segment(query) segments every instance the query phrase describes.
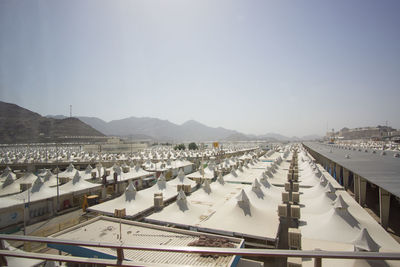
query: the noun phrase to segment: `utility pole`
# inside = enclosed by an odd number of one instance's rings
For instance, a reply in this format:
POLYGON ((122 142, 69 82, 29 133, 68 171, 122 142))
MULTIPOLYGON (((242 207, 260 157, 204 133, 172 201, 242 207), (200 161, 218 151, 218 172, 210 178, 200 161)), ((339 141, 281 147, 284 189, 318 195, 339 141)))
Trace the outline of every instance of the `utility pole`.
POLYGON ((60 203, 59 203, 60 201, 59 196, 60 198, 59 193, 59 176, 58 172, 59 174, 58 158, 58 147, 56 142, 56 159, 57 171, 57 175, 56 173, 57 177, 57 205, 56 212, 60 211, 59 210, 60 203))
POLYGON ((70 119, 72 116, 72 105, 70 105, 70 119))

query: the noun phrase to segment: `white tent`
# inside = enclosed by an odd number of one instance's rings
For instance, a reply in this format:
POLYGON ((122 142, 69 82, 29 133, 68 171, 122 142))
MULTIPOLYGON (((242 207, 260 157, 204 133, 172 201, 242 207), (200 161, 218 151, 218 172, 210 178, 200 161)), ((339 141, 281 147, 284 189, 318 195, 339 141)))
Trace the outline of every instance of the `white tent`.
POLYGON ((176 196, 177 192, 176 188, 169 185, 165 181, 164 176, 160 176, 158 179, 156 184, 149 188, 141 191, 136 191, 136 189, 130 180, 128 186, 126 189, 124 194, 116 198, 91 207, 90 206, 89 210, 94 211, 101 213, 110 215, 114 214, 114 209, 121 209, 125 208, 127 217, 134 217, 148 210, 154 206, 154 193, 162 193, 164 201, 167 201, 176 196))
POLYGON ((58 176, 60 178, 70 178, 70 179, 74 176, 76 171, 77 171, 72 163, 70 164, 69 165, 65 171, 59 173, 58 176))
POLYGON ((276 211, 277 203, 268 194, 265 188, 259 184, 255 183, 254 186, 238 184, 234 184, 224 183, 219 177, 218 181, 211 184, 209 190, 207 183, 203 187, 186 198, 186 203, 178 202, 172 204, 165 208, 160 212, 152 214, 146 218, 147 221, 167 224, 172 224, 189 227, 194 227, 211 232, 232 234, 237 233, 247 236, 262 239, 275 240, 277 236, 279 225, 279 219, 276 211), (267 225, 258 223, 261 221, 268 221, 267 225), (226 218, 234 218, 227 221, 226 218))
POLYGON ((187 178, 182 170, 181 169, 178 173, 178 176, 172 180, 171 180, 167 182, 170 186, 185 185, 191 185, 193 191, 194 187, 195 189, 196 183, 196 182, 192 180, 187 178))
POLYGON ((199 228, 208 231, 218 233, 225 233, 231 235, 235 233, 242 235, 259 239, 276 240, 278 234, 279 224, 279 219, 276 211, 277 207, 277 203, 270 198, 265 190, 261 186, 260 189, 262 193, 254 192, 253 186, 245 186, 239 194, 229 199, 217 209, 215 213, 209 215, 205 220, 201 222, 199 228), (262 224, 263 221, 269 223, 262 224), (229 220, 225 218, 233 218, 229 220))
POLYGON ((11 180, 8 180, 7 184, 9 184, 2 187, 0 189, 0 196, 2 197, 15 194, 21 192, 21 184, 25 184, 27 185, 26 189, 27 188, 33 184, 38 177, 32 173, 31 172, 27 172, 20 178, 11 183, 11 180))
POLYGON ((25 191, 18 194, 7 197, 7 198, 12 199, 18 200, 22 203, 25 199, 25 202, 30 202, 42 200, 47 199, 53 197, 57 195, 56 188, 51 188, 46 184, 43 182, 42 178, 39 177, 38 176, 32 185, 32 187, 25 191))
POLYGON ((12 176, 10 177, 14 180, 16 180, 16 177, 15 172, 14 174, 9 166, 8 166, 4 169, 3 173, 0 176, 0 186, 3 185, 4 181, 8 178, 6 177, 12 176))
POLYGON ((89 192, 93 190, 100 189, 102 185, 89 182, 83 179, 80 174, 76 169, 73 179, 59 187, 59 189, 61 193, 59 194, 79 193, 84 192, 82 191, 89 192))
POLYGON ((38 177, 41 177, 46 184, 51 187, 57 186, 57 179, 56 175, 55 175, 49 170, 45 170, 45 171, 39 174, 38 177))
POLYGON ((210 179, 210 180, 214 178, 215 173, 213 168, 209 166, 208 166, 205 168, 204 168, 201 166, 198 171, 195 172, 187 175, 188 178, 191 179, 210 179))

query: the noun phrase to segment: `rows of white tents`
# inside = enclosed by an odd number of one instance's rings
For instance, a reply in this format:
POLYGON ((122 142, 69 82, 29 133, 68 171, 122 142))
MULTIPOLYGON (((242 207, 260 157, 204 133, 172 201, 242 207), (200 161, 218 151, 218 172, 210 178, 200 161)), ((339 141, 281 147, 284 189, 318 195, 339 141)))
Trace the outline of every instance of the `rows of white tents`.
POLYGON ((225 144, 223 148, 212 148, 197 150, 176 150, 172 147, 160 146, 162 147, 153 147, 139 152, 131 153, 108 153, 103 151, 95 152, 87 152, 82 150, 82 146, 72 146, 74 145, 64 146, 46 145, 40 146, 15 146, 0 148, 0 165, 15 164, 42 163, 69 162, 96 162, 137 161, 143 162, 149 160, 154 162, 172 160, 185 159, 208 158, 222 152, 228 156, 246 152, 256 149, 255 145, 249 145, 225 144))
MULTIPOLYGON (((111 178, 115 171, 121 179, 129 182, 123 194, 116 198, 91 207, 89 210, 108 215, 113 215, 116 209, 125 209, 128 219, 143 215, 146 222, 165 225, 171 225, 182 228, 245 238, 247 242, 256 240, 257 244, 275 248, 278 244, 281 224, 277 209, 282 200, 293 148, 287 147, 280 152, 270 152, 257 159, 243 157, 227 159, 215 166, 212 162, 207 167, 201 166, 197 172, 186 175, 183 170, 179 171, 177 177, 168 181, 163 174, 159 176, 153 186, 139 191, 133 179, 125 179, 123 175, 125 166, 116 166, 104 171, 109 173, 111 178)), ((347 251, 361 250, 365 251, 400 252, 400 246, 343 188, 335 179, 318 164, 314 160, 302 147, 297 145, 299 177, 301 217, 298 222, 298 227, 301 232, 301 250, 312 250, 316 249, 347 251)), ((0 202, 0 209, 8 206, 19 205, 28 199, 32 201, 54 195, 54 188, 47 185, 43 178, 28 175, 24 179, 33 183, 27 191, 4 198, 9 202, 0 202)), ((324 259, 324 266, 368 266, 375 264, 394 266, 398 265, 397 261, 373 262, 358 260, 324 259)), ((61 194, 72 191, 77 192, 76 188, 85 188, 84 183, 94 184, 83 180, 85 173, 75 171, 73 179, 60 187, 61 194)), ((302 266, 310 266, 314 264, 312 259, 299 259, 302 266)), ((133 166, 127 173, 138 171, 141 167, 133 166)), ((9 180, 14 178, 4 177, 4 184, 9 180)), ((53 179, 50 175, 47 182, 53 179)))
MULTIPOLYGON (((8 167, 4 170, 0 176, 0 216, 1 218, 0 227, 21 223, 25 219, 27 223, 33 223, 52 216, 56 210, 60 210, 74 206, 80 206, 83 200, 83 196, 92 194, 97 195, 102 199, 106 196, 106 191, 102 185, 103 180, 99 177, 106 175, 106 183, 117 183, 116 192, 124 192, 125 188, 132 190, 132 185, 127 188, 128 182, 132 182, 136 190, 142 188, 142 182, 148 179, 153 180, 157 173, 144 170, 140 164, 132 162, 128 165, 124 163, 119 165, 115 164, 109 168, 103 167, 101 163, 96 164, 94 168, 89 164, 85 170, 79 171, 71 164, 67 167, 65 171, 60 172, 56 169, 57 175, 46 169, 35 174, 30 172, 27 172, 17 179, 17 175, 8 167), (57 191, 57 180, 59 185, 57 191)), ((176 186, 180 185, 185 186, 192 191, 196 189, 197 184, 194 180, 187 178, 184 174, 185 167, 189 165, 191 169, 193 164, 186 160, 181 159, 171 162, 171 167, 174 173, 182 170, 175 178, 168 181, 167 192, 169 187, 174 187, 175 193, 172 197, 176 196, 176 186)), ((141 191, 139 195, 146 194, 154 194, 154 188, 162 183, 162 176, 157 183, 151 188, 141 191)), ((153 201, 151 197, 149 204, 140 206, 141 211, 145 210, 149 207, 153 207, 153 201)), ((170 199, 171 193, 165 193, 166 201, 170 199)), ((104 212, 107 214, 113 213, 111 212, 104 212)), ((115 200, 119 202, 119 198, 115 200)))
POLYGON ((267 161, 257 160, 238 161, 234 163, 227 160, 224 164, 230 164, 231 171, 223 177, 221 172, 215 180, 213 171, 227 168, 227 166, 215 166, 211 164, 188 177, 181 171, 175 179, 166 182, 163 174, 159 177, 155 185, 147 189, 137 191, 134 185, 130 182, 124 194, 117 198, 89 208, 89 210, 109 215, 114 214, 115 209, 125 209, 127 217, 134 217, 144 214, 155 207, 157 197, 162 197, 162 202, 167 203, 173 199, 172 203, 154 212, 144 220, 155 223, 177 225, 182 227, 210 232, 244 236, 275 243, 278 237, 279 225, 279 219, 275 209, 280 200, 282 188, 275 187, 269 183, 268 177, 264 173, 267 167, 271 166, 276 176, 284 175, 282 171, 279 175, 276 170, 288 167, 288 163, 282 160, 278 152, 267 161), (199 189, 195 178, 201 178, 202 183, 199 189), (268 219, 267 226, 256 222, 268 219), (235 220, 224 220, 230 217, 235 217, 235 220), (225 181, 232 177, 232 182, 225 181))
MULTIPOLYGON (((299 159, 299 167, 301 179, 305 179, 307 187, 301 188, 301 199, 302 209, 299 227, 302 237, 302 250, 313 250, 313 249, 344 251, 366 251, 399 252, 400 246, 366 211, 319 165, 314 163, 312 157, 305 151, 301 151, 299 159)), ((382 266, 399 266, 399 261, 392 261, 380 262, 361 260, 354 260, 324 259, 323 266, 369 266, 373 265, 382 266)), ((313 266, 313 260, 302 259, 303 266, 313 266)))
MULTIPOLYGON (((120 198, 92 207, 92 210, 107 214, 112 214, 115 208, 126 208, 127 216, 133 216, 144 213, 153 207, 155 202, 155 196, 162 196, 164 202, 173 201, 162 208, 156 209, 144 218, 146 222, 179 227, 194 230, 243 237, 249 240, 265 241, 266 246, 277 245, 279 237, 280 222, 277 211, 277 207, 282 201, 282 194, 287 176, 290 154, 284 152, 270 154, 232 169, 226 176, 219 175, 216 179, 204 179, 199 189, 185 194, 184 190, 177 190, 177 184, 166 182, 162 175, 153 187, 138 192, 131 183, 120 198)), ((299 221, 302 249, 307 250, 319 249, 328 250, 355 251, 353 250, 372 251, 399 252, 400 246, 343 188, 340 184, 319 165, 314 163, 312 158, 302 149, 299 154, 299 172, 301 217, 299 221)), ((368 266, 372 263, 365 260, 350 260, 324 259, 324 266, 368 266)), ((312 259, 303 259, 302 264, 306 266, 314 264, 312 259)), ((381 264, 392 266, 399 263, 395 261, 387 261, 381 264)), ((181 184, 185 179, 184 174, 181 174, 181 184)))
POLYGON ((4 181, 0 187, 0 227, 4 227, 15 224, 20 223, 24 220, 28 223, 33 223, 51 217, 56 211, 76 206, 80 206, 83 201, 84 195, 97 195, 101 199, 106 197, 105 189, 99 179, 93 181, 93 171, 97 172, 96 177, 100 175, 107 174, 107 181, 112 180, 115 172, 119 183, 122 184, 127 181, 134 181, 139 186, 142 184, 137 182, 153 174, 144 170, 138 165, 132 167, 128 166, 124 166, 125 173, 120 166, 116 165, 106 169, 99 164, 94 169, 89 165, 84 171, 78 171, 71 163, 66 170, 55 175, 49 170, 43 170, 36 175, 30 172, 26 172, 23 176, 17 179, 14 173, 8 168, 2 173, 1 177, 4 181), (59 185, 57 188, 57 179, 59 185))

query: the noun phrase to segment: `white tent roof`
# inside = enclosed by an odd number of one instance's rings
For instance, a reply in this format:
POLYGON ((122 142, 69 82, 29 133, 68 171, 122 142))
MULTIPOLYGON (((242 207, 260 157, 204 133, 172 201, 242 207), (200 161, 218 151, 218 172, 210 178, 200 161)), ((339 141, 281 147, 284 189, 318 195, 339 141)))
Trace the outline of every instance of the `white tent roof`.
POLYGON ((84 190, 89 191, 92 189, 97 189, 101 187, 102 185, 89 182, 83 179, 80 174, 77 170, 76 171, 73 177, 70 181, 63 185, 59 187, 61 194, 66 194, 74 192, 79 193, 77 192, 86 191, 84 190))
POLYGON ((124 194, 112 200, 107 201, 97 205, 90 207, 89 210, 99 212, 105 214, 114 214, 114 209, 126 209, 126 216, 133 217, 153 207, 154 205, 154 193, 162 193, 164 201, 169 200, 177 195, 176 187, 170 186, 165 180, 164 176, 158 178, 157 183, 151 187, 137 192, 131 180, 124 194))
POLYGON ((171 186, 176 186, 182 184, 187 185, 191 185, 193 189, 196 185, 196 182, 192 180, 187 178, 184 174, 182 170, 180 170, 177 177, 172 180, 168 181, 167 183, 171 186))
POLYGON ((260 188, 262 195, 254 193, 250 185, 234 184, 226 183, 222 184, 218 181, 210 184, 211 192, 209 193, 202 189, 198 190, 187 197, 186 207, 175 202, 161 211, 153 214, 146 218, 146 220, 196 227, 212 232, 242 233, 246 235, 256 237, 262 239, 276 239, 279 226, 279 219, 276 211, 277 203, 273 201, 264 187, 260 188), (248 203, 249 207, 240 207, 237 198, 244 200, 248 199, 248 203), (268 225, 260 224, 259 221, 268 221, 268 225), (230 220, 226 220, 227 217, 235 219, 230 220), (252 228, 247 226, 252 224, 252 228))
POLYGON ((273 240, 277 237, 279 225, 279 219, 276 211, 277 207, 277 203, 272 202, 267 193, 263 188, 263 195, 261 197, 251 190, 251 186, 245 186, 245 189, 238 195, 228 200, 218 209, 205 220, 201 223, 199 228, 207 229, 213 232, 234 233, 240 233, 244 235, 261 239, 268 239, 273 240), (268 224, 262 224, 261 221, 268 221, 268 224), (227 221, 226 218, 233 218, 227 221), (243 202, 239 203, 241 200, 245 200, 243 202))
POLYGON ((76 170, 77 171, 74 167, 72 163, 67 167, 68 168, 64 171, 59 173, 58 176, 60 178, 72 178, 75 174, 76 170))
POLYGON ((363 228, 360 233, 358 237, 353 241, 354 246, 356 251, 361 251, 378 252, 381 246, 375 242, 369 234, 367 229, 365 228, 363 228))
POLYGON ((38 177, 34 182, 32 185, 32 187, 25 191, 18 194, 7 197, 5 198, 9 199, 18 200, 21 204, 25 199, 25 202, 31 201, 29 202, 37 201, 53 197, 57 195, 56 188, 50 188, 47 184, 43 182, 42 178, 38 177))
POLYGON ((214 177, 214 169, 211 169, 210 166, 208 166, 202 170, 199 170, 190 174, 187 175, 187 177, 192 179, 195 178, 213 179, 214 177), (203 170, 203 174, 202 172, 203 170))
POLYGON ((13 183, 14 181, 14 179, 11 173, 8 173, 5 177, 1 185, 1 188, 3 188, 13 183))
POLYGON ((143 195, 141 190, 137 192, 131 180, 129 184, 125 191, 125 193, 120 196, 116 198, 102 203, 91 207, 90 206, 89 210, 111 215, 114 214, 115 209, 121 209, 126 208, 126 214, 128 217, 136 215, 152 207, 153 205, 153 200, 143 195))
POLYGON ((42 181, 48 185, 48 186, 53 187, 57 185, 57 179, 56 175, 54 175, 50 170, 46 170, 38 176, 44 180, 42 181))
POLYGON ((37 176, 34 174, 30 172, 25 173, 21 178, 20 178, 15 181, 20 184, 23 183, 32 183, 36 180, 38 176, 37 176))
POLYGON ((108 181, 113 181, 114 179, 114 172, 117 172, 118 176, 118 181, 126 181, 141 178, 151 175, 152 175, 152 173, 144 170, 138 165, 134 168, 130 168, 129 172, 126 173, 122 172, 122 170, 119 166, 115 170, 111 168, 110 171, 110 175, 106 177, 108 181), (120 173, 119 170, 121 170, 121 171, 120 173))
POLYGON ((16 174, 12 172, 10 168, 7 165, 7 167, 0 176, 0 184, 4 183, 4 182, 7 178, 9 175, 14 181, 16 178, 16 174))

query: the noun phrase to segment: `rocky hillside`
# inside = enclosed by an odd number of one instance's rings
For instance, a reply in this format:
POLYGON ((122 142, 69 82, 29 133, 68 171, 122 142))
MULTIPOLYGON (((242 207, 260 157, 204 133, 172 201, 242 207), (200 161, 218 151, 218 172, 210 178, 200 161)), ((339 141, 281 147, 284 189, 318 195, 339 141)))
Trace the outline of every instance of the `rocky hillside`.
POLYGON ((0 100, 0 143, 22 143, 45 142, 53 142, 59 140, 64 136, 103 136, 105 135, 95 129, 76 118, 57 119, 42 117, 41 115, 14 104, 2 102, 0 100))

